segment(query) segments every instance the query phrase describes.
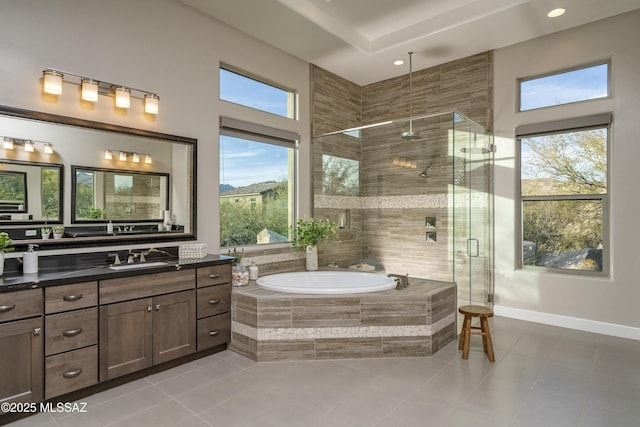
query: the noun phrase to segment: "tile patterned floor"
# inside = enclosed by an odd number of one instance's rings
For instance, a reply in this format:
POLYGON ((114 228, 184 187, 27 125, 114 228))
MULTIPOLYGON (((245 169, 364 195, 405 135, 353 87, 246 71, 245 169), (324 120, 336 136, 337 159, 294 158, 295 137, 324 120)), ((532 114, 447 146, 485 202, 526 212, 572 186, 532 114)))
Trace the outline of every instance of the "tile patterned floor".
POLYGON ((498 317, 490 319, 497 363, 490 363, 482 351, 481 338, 474 335, 469 360, 462 360, 456 343, 452 343, 432 357, 256 363, 228 350, 85 398, 88 412, 83 414, 44 413, 15 422, 10 427, 30 426, 119 426, 323 426, 383 427, 416 426, 580 426, 589 427, 640 426, 640 342, 498 317))

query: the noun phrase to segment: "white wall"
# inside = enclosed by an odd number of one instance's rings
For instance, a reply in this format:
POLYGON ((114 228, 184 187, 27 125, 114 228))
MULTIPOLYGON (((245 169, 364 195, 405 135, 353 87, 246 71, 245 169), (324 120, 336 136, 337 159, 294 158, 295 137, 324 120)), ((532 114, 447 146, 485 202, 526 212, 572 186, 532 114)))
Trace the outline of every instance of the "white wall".
POLYGON ((640 37, 640 12, 636 11, 574 29, 497 50, 495 54, 494 83, 495 135, 497 147, 495 184, 496 262, 496 313, 640 339, 640 316, 637 309, 640 298, 640 274, 637 231, 640 208, 638 184, 640 180, 640 145, 639 136, 640 90, 640 56, 638 48, 640 37), (592 114, 613 112, 609 166, 611 171, 609 185, 610 204, 611 277, 591 278, 581 276, 516 270, 515 211, 516 190, 514 129, 518 125, 592 114), (520 113, 516 113, 516 78, 546 73, 590 63, 610 58, 612 98, 520 113))
POLYGON ((198 139, 198 176, 197 239, 207 243, 211 253, 219 250, 218 186, 218 117, 224 115, 296 132, 302 136, 300 152, 300 206, 302 214, 309 216, 311 204, 310 161, 309 64, 252 38, 173 0, 19 0, 0 0, 0 104, 4 105, 189 137, 198 139), (218 67, 221 61, 287 87, 298 89, 301 120, 295 121, 219 101, 218 67), (42 70, 48 66, 99 79, 155 92, 160 96, 160 112, 154 120, 142 114, 142 100, 132 98, 132 107, 124 113, 115 111, 112 98, 101 96, 95 107, 80 102, 78 88, 65 83, 63 94, 58 97, 42 94, 42 70))

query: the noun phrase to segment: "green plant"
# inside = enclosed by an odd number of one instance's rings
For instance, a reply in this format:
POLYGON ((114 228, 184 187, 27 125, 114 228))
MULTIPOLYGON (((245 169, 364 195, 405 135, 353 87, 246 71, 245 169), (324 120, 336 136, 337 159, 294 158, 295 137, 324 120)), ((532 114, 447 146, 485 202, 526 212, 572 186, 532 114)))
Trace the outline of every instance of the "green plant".
POLYGON ((82 217, 90 219, 103 219, 105 213, 105 209, 100 208, 91 206, 85 208, 80 211, 82 217))
POLYGON ((42 228, 41 229, 41 235, 44 236, 49 236, 52 230, 50 227, 44 227, 42 228))
POLYGON ((307 220, 300 218, 297 221, 296 227, 293 230, 295 237, 293 243, 293 248, 305 249, 309 246, 315 246, 320 240, 333 240, 337 234, 337 225, 328 219, 324 219, 317 221, 313 218, 307 220))
POLYGON ((0 251, 4 253, 10 252, 16 249, 12 247, 8 247, 14 242, 12 240, 6 232, 0 232, 0 251))
POLYGON ((235 266, 240 265, 241 262, 244 255, 244 249, 240 250, 242 251, 237 251, 235 247, 233 251, 233 253, 230 249, 228 252, 228 256, 235 257, 235 261, 232 261, 232 265, 235 266))
POLYGON ((62 234, 64 231, 65 227, 62 225, 53 225, 52 228, 53 232, 57 234, 62 234))

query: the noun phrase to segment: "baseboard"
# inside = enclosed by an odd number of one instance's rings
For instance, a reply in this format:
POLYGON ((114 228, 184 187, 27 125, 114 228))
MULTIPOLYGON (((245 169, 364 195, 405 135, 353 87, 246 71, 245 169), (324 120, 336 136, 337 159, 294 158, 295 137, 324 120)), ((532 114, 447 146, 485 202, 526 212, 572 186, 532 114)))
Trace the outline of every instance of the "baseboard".
POLYGON ((608 335, 640 341, 640 328, 603 322, 580 318, 535 311, 510 307, 495 305, 494 310, 495 315, 522 320, 585 331, 595 333, 608 335))

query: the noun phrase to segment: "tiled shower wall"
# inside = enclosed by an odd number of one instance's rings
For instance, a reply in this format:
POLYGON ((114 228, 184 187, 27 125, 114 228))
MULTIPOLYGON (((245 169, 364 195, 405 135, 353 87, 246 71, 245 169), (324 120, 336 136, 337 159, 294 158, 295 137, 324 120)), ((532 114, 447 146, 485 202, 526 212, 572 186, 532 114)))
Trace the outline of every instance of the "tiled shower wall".
MULTIPOLYGON (((350 226, 340 230, 338 240, 319 246, 320 266, 334 261, 342 267, 364 262, 385 268, 389 272, 440 280, 452 280, 452 259, 447 250, 450 224, 449 195, 453 172, 446 130, 446 124, 422 124, 424 138, 417 141, 404 141, 399 137, 409 124, 401 123, 364 131, 362 140, 343 136, 314 140, 314 189, 315 217, 337 220, 347 209, 350 214, 350 226), (322 194, 322 153, 358 160, 360 164, 360 194, 356 196, 322 194), (436 217, 437 242, 425 242, 425 217, 436 217), (398 159, 410 159, 416 166, 398 166, 398 159), (430 168, 430 177, 424 180, 417 175, 425 168, 430 168)), ((408 119, 412 107, 414 117, 457 110, 489 130, 492 125, 492 51, 412 73, 413 97, 409 96, 408 74, 392 79, 360 87, 318 67, 312 66, 313 112, 313 137, 329 132, 390 120, 408 119)))

